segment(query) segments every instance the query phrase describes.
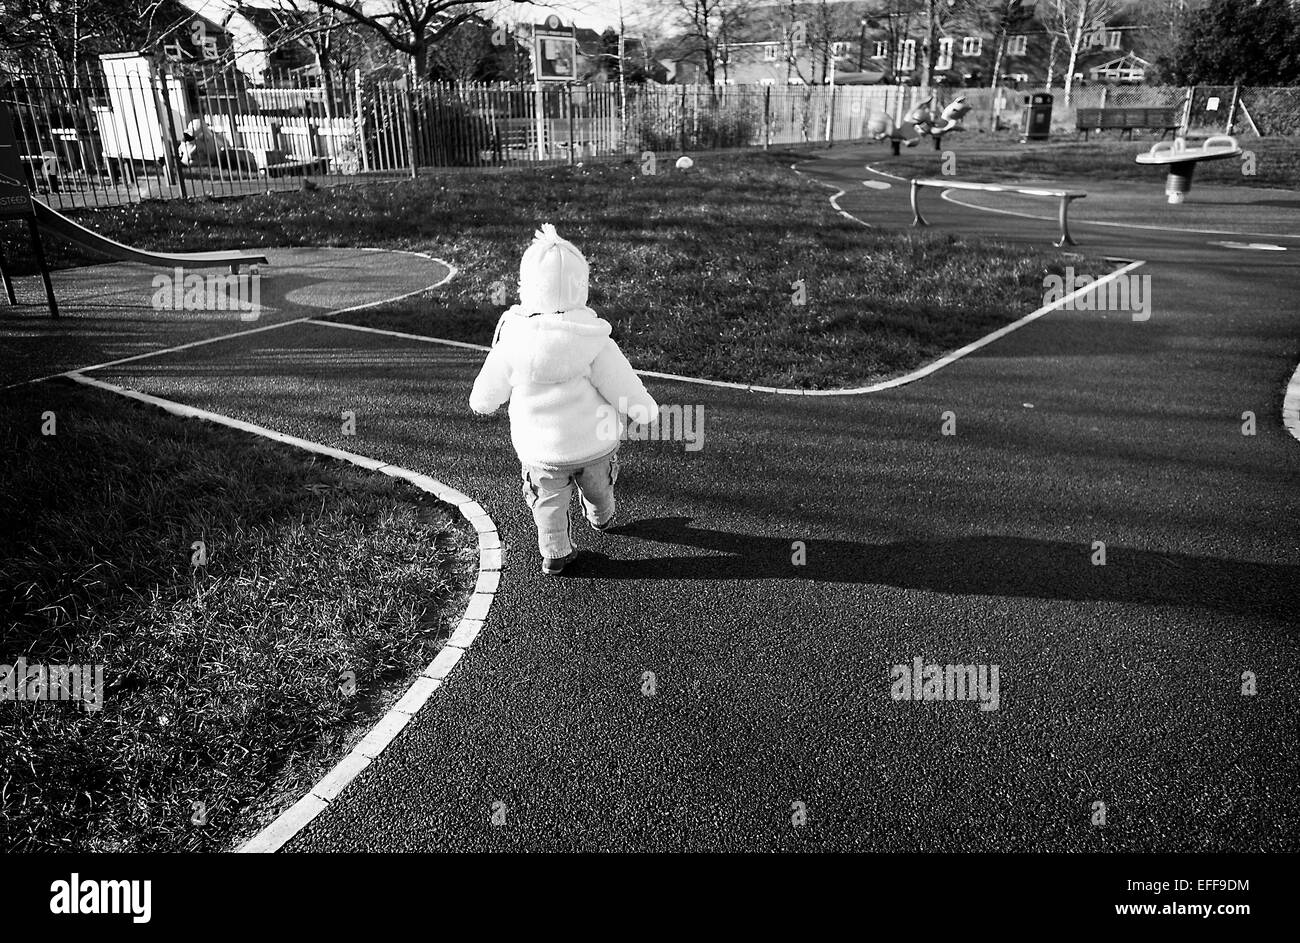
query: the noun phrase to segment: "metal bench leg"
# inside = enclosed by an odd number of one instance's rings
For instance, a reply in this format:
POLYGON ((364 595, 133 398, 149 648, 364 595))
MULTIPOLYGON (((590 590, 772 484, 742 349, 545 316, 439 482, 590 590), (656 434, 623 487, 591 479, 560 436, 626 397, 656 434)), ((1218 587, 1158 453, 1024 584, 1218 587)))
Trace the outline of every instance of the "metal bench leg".
POLYGON ((10 277, 8 271, 3 251, 0 251, 0 280, 3 284, 3 288, 10 305, 16 305, 16 298, 10 277))
POLYGON ((1068 228, 1068 210, 1069 206, 1072 201, 1071 197, 1062 197, 1059 206, 1059 221, 1061 234, 1060 237, 1054 244, 1058 248, 1068 245, 1075 245, 1068 228))
POLYGON ((914 179, 911 186, 911 204, 914 214, 913 226, 928 226, 927 222, 922 216, 919 209, 918 200, 920 188, 914 179))

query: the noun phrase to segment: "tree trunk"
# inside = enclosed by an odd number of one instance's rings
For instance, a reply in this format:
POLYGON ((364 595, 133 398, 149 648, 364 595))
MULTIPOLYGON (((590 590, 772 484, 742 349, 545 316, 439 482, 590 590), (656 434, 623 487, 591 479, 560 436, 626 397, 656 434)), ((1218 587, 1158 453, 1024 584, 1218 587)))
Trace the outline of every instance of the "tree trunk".
POLYGON ((427 47, 423 41, 417 41, 412 54, 412 73, 408 82, 407 101, 407 144, 411 178, 417 178, 420 160, 419 143, 421 137, 419 130, 419 96, 423 88, 425 71, 427 67, 427 47))
POLYGON ((1007 40, 1007 35, 1004 30, 999 36, 995 49, 995 56, 992 69, 992 75, 989 88, 994 89, 998 88, 1000 73, 1001 63, 1007 40))
POLYGON ((1069 36, 1070 42, 1070 52, 1068 60, 1068 67, 1064 87, 1065 96, 1064 103, 1067 108, 1070 104, 1075 71, 1079 52, 1083 39, 1087 14, 1091 4, 1084 0, 1080 0, 1078 18, 1073 33, 1069 36))
POLYGON ((1057 34, 1053 33, 1050 40, 1045 90, 1050 92, 1053 86, 1058 38, 1057 34))
POLYGON ((318 44, 314 50, 316 64, 320 74, 324 100, 325 118, 331 121, 335 118, 334 81, 327 56, 318 44))

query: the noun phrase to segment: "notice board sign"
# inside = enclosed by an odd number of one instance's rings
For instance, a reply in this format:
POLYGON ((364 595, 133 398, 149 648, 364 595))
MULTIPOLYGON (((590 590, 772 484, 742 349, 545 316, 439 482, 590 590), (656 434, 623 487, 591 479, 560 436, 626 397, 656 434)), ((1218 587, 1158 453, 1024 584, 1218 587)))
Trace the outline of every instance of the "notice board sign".
POLYGON ((25 175, 9 107, 0 105, 0 218, 28 216, 33 212, 30 200, 30 192, 25 182, 25 175))
POLYGON ((558 17, 553 15, 547 18, 546 25, 535 25, 533 33, 534 41, 533 56, 535 81, 540 82, 573 82, 576 76, 576 33, 574 29, 563 27, 558 17))

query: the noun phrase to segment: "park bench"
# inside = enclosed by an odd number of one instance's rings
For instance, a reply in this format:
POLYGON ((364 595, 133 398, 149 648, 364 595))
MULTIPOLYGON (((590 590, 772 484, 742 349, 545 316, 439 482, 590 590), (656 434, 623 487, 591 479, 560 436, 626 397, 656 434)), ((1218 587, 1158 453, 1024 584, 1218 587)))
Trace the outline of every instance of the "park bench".
POLYGON ((1126 133, 1131 140, 1133 130, 1160 130, 1162 140, 1167 133, 1179 130, 1181 126, 1173 108, 1161 107, 1126 107, 1122 108, 1078 108, 1076 115, 1076 130, 1082 133, 1086 142, 1091 131, 1120 130, 1122 139, 1126 133))
POLYGON ((1074 200, 1084 198, 1087 194, 1081 191, 1021 187, 989 183, 959 181, 947 179, 912 178, 911 183, 911 203, 914 213, 913 226, 927 226, 927 222, 921 215, 918 200, 920 189, 927 187, 988 192, 1002 192, 1033 196, 1053 197, 1058 200, 1058 216, 1060 228, 1060 238, 1053 243, 1058 247, 1075 244, 1068 229, 1068 208, 1074 200))

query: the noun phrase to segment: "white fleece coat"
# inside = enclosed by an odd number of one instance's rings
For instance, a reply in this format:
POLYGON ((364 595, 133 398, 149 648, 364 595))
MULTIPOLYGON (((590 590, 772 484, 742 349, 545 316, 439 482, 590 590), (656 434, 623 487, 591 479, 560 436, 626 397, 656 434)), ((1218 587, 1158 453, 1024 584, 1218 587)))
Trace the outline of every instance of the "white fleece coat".
POLYGON ((567 465, 593 460, 617 447, 629 414, 634 422, 656 421, 659 408, 611 336, 611 325, 588 307, 529 316, 520 304, 505 312, 498 325, 497 336, 471 391, 470 406, 477 414, 491 414, 508 399, 512 443, 522 463, 533 465, 567 465))

